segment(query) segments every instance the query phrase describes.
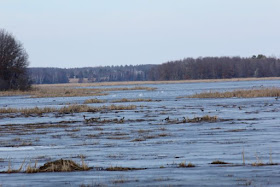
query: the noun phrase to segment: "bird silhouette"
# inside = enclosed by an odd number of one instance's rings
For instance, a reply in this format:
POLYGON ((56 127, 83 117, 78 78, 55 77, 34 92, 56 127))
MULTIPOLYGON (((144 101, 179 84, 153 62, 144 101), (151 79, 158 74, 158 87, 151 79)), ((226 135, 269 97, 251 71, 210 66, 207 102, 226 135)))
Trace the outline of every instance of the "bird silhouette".
POLYGON ((87 116, 83 115, 84 121, 87 123, 91 122, 90 121, 90 119, 86 119, 86 117, 87 116))
POLYGON ((169 121, 169 115, 166 119, 165 117, 165 121, 169 121))
POLYGON ((126 117, 124 117, 120 119, 119 122, 119 123, 123 123, 125 118, 126 117))

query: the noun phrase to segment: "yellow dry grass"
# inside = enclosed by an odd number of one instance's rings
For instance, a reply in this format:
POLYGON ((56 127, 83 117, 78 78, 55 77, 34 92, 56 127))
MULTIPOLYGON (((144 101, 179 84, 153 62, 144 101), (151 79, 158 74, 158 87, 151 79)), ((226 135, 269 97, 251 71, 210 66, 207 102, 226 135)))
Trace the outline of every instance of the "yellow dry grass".
POLYGON ((14 90, 4 91, 0 91, 0 96, 5 96, 26 95, 32 95, 30 96, 34 98, 55 97, 67 97, 88 96, 99 96, 107 95, 109 94, 105 92, 113 91, 117 91, 136 90, 153 90, 156 88, 147 87, 143 87, 137 86, 133 87, 109 88, 84 88, 83 84, 75 85, 71 84, 67 85, 63 84, 59 85, 60 84, 52 84, 50 85, 33 85, 31 90, 26 91, 14 90))
POLYGON ((184 162, 179 163, 179 167, 195 167, 195 165, 190 162, 187 164, 186 165, 186 161, 182 161, 184 162))
POLYGON ((103 110, 132 110, 136 109, 136 106, 134 105, 113 105, 96 107, 92 107, 85 105, 68 105, 70 106, 65 106, 61 108, 52 108, 48 107, 40 108, 37 107, 33 108, 18 108, 20 109, 14 108, 0 108, 0 113, 8 114, 11 113, 21 113, 21 114, 26 116, 34 114, 39 115, 41 115, 45 113, 54 113, 56 112, 62 114, 78 113, 85 112, 97 112, 103 110))
POLYGON ((84 104, 97 103, 104 103, 105 101, 104 100, 100 100, 95 98, 96 99, 89 99, 84 101, 84 104))
POLYGON ((90 89, 82 88, 80 89, 67 87, 63 88, 64 87, 50 86, 43 86, 39 85, 41 86, 33 86, 31 90, 26 91, 14 90, 6 91, 2 91, 0 92, 0 96, 5 96, 24 95, 32 95, 30 96, 34 98, 53 97, 67 97, 86 96, 98 96, 107 95, 107 93, 104 93, 97 89, 90 89))
POLYGON ((125 98, 121 99, 112 101, 113 103, 126 102, 150 102, 153 100, 151 99, 140 99, 142 98, 134 99, 128 99, 125 98))
POLYGON ((264 89, 260 89, 242 90, 237 90, 225 92, 205 92, 197 94, 192 95, 190 96, 186 96, 189 98, 230 98, 234 97, 241 98, 246 98, 265 97, 279 97, 280 95, 280 89, 278 88, 268 88, 264 89))
POLYGON ((217 116, 212 116, 206 115, 202 117, 196 117, 192 119, 189 119, 188 117, 187 122, 192 123, 207 122, 215 122, 219 119, 218 118, 217 116))

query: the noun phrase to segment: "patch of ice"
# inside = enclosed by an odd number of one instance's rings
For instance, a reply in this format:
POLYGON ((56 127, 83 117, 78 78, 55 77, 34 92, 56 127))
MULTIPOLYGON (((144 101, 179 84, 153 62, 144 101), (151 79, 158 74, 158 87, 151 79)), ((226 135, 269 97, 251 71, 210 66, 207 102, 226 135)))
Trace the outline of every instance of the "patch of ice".
POLYGON ((0 152, 3 151, 22 151, 29 150, 44 149, 54 149, 63 148, 63 146, 26 146, 22 147, 0 147, 0 152))

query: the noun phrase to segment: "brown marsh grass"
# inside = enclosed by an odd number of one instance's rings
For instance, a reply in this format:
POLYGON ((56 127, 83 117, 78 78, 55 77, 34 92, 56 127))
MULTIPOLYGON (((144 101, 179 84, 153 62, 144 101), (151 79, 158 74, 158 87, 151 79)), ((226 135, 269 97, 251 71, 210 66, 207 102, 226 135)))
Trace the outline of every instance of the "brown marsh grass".
POLYGON ((89 99, 84 101, 84 104, 97 103, 104 103, 105 101, 104 100, 100 100, 95 98, 96 99, 89 99))
POLYGON ((92 107, 85 105, 68 105, 70 106, 65 106, 61 108, 52 108, 48 107, 40 108, 36 107, 32 108, 18 108, 20 109, 14 108, 0 108, 0 113, 6 114, 15 113, 19 113, 23 115, 28 116, 33 114, 37 115, 41 115, 45 113, 54 113, 56 112, 62 114, 78 113, 85 112, 97 112, 103 110, 132 110, 136 109, 136 106, 134 105, 113 105, 96 107, 92 107))
POLYGON ((216 160, 210 163, 213 164, 231 164, 223 161, 217 160, 216 160))
POLYGON ((182 161, 184 162, 179 163, 179 167, 195 167, 195 165, 190 162, 187 164, 186 165, 186 161, 182 161))
POLYGON ((242 90, 237 90, 225 92, 205 92, 188 96, 188 98, 230 98, 234 97, 241 98, 246 98, 265 97, 279 97, 280 95, 280 89, 278 88, 267 88, 265 89, 260 89, 242 90))
POLYGON ((4 96, 23 95, 32 95, 30 96, 34 98, 53 97, 67 97, 86 96, 97 96, 106 95, 109 93, 102 93, 100 90, 96 89, 90 89, 82 88, 80 89, 68 87, 62 88, 64 87, 48 86, 43 86, 39 85, 41 86, 33 86, 32 89, 31 89, 27 91, 13 90, 9 91, 2 91, 0 92, 0 96, 4 96))
POLYGON ((125 98, 121 99, 112 101, 113 103, 126 102, 152 102, 152 99, 140 99, 142 98, 134 99, 128 99, 125 98))
POLYGON ((206 115, 202 117, 196 117, 192 119, 187 119, 187 122, 191 123, 206 122, 215 122, 219 119, 218 118, 217 116, 212 116, 206 115))
POLYGON ((81 160, 82 164, 80 165, 75 162, 71 160, 64 160, 62 159, 51 162, 48 162, 46 163, 42 166, 38 168, 37 167, 37 163, 36 161, 34 167, 31 167, 30 164, 28 166, 25 172, 28 173, 47 172, 63 172, 82 171, 87 171, 91 169, 91 168, 87 166, 82 157, 81 156, 81 160))
POLYGON ((128 88, 127 87, 119 88, 82 88, 85 87, 81 84, 75 86, 71 84, 67 85, 63 85, 65 86, 59 85, 33 85, 31 89, 27 91, 14 90, 6 91, 0 91, 0 96, 4 96, 23 95, 32 95, 30 96, 34 98, 55 97, 66 97, 87 96, 100 96, 107 95, 109 94, 104 92, 114 91, 139 90, 148 90, 148 91, 156 89, 157 88, 145 87, 139 87, 141 86, 128 88))
POLYGON ((86 87, 82 84, 75 85, 71 84, 52 84, 50 85, 33 85, 31 89, 26 91, 15 90, 5 91, 0 91, 0 96, 4 96, 23 95, 32 95, 30 96, 34 98, 53 97, 66 97, 87 96, 97 96, 108 95, 108 93, 104 93, 104 92, 115 91, 138 90, 147 90, 149 91, 157 89, 155 88, 149 87, 145 87, 137 86, 133 87, 109 88, 83 88, 86 87))

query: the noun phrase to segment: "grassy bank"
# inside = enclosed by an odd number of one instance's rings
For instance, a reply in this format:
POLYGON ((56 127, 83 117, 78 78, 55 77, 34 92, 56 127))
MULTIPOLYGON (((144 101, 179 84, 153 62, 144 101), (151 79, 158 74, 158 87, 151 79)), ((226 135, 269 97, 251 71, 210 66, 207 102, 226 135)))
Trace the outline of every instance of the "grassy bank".
POLYGON ((278 88, 268 88, 264 89, 260 89, 242 90, 237 90, 225 92, 206 92, 195 94, 190 96, 186 96, 186 98, 230 98, 234 97, 241 98, 246 98, 265 97, 276 97, 276 98, 280 96, 280 89, 278 88))

